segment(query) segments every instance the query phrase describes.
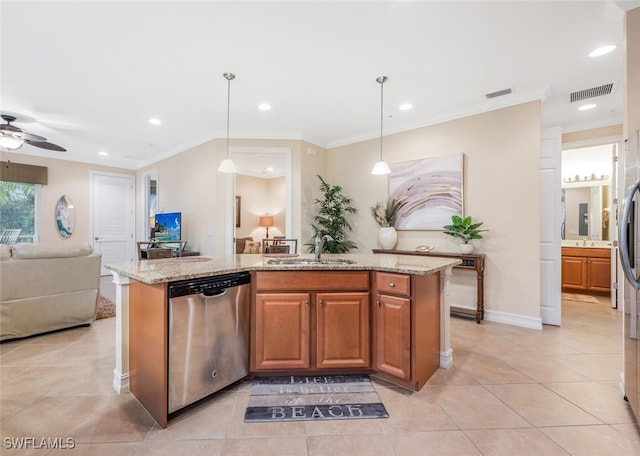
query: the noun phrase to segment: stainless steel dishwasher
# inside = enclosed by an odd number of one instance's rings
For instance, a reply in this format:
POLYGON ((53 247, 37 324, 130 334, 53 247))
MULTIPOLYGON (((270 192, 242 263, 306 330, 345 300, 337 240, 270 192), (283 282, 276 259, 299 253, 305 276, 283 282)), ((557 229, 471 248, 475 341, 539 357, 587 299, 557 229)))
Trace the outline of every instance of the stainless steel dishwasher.
POLYGON ((169 282, 169 386, 168 411, 172 413, 217 391, 245 377, 248 373, 250 282, 250 273, 234 273, 199 279, 169 282))

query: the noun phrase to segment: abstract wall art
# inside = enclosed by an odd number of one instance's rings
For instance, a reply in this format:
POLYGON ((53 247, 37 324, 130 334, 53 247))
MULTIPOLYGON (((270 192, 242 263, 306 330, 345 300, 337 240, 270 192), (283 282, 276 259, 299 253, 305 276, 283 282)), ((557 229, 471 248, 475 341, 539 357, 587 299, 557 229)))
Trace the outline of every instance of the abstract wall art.
POLYGON ((391 172, 389 178, 389 199, 396 199, 399 203, 399 211, 394 225, 397 230, 441 230, 443 226, 450 223, 452 215, 463 216, 463 154, 453 154, 444 156, 398 163, 390 164, 391 172))

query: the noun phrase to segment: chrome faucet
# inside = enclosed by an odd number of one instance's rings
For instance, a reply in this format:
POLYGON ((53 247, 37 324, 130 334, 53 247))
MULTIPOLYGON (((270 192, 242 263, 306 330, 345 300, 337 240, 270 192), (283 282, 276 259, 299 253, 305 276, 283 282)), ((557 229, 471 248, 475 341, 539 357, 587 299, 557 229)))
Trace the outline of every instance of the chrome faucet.
POLYGON ((315 239, 314 244, 314 255, 316 259, 320 259, 323 246, 326 240, 331 241, 335 240, 330 236, 331 235, 326 234, 322 237, 318 234, 315 239))

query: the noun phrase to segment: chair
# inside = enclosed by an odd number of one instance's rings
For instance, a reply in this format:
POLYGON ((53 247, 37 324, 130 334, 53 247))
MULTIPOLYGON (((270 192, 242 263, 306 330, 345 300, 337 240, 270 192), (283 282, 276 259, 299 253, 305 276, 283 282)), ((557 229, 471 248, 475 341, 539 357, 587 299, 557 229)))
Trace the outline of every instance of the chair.
POLYGON ((5 229, 0 237, 0 244, 6 244, 11 245, 16 244, 16 243, 21 232, 21 229, 5 229))
POLYGON ((157 248, 151 248, 146 250, 146 255, 148 260, 154 259, 165 258, 172 258, 174 249, 170 248, 163 248, 159 247, 157 248))
POLYGON ((297 247, 298 239, 289 239, 282 237, 276 237, 272 239, 263 239, 263 253, 268 254, 287 254, 291 253, 296 254, 297 252, 297 247))
POLYGON ((185 247, 188 241, 179 240, 159 241, 137 241, 138 253, 138 260, 149 259, 178 257, 182 256, 185 247), (169 256, 165 251, 166 249, 169 253, 169 256))

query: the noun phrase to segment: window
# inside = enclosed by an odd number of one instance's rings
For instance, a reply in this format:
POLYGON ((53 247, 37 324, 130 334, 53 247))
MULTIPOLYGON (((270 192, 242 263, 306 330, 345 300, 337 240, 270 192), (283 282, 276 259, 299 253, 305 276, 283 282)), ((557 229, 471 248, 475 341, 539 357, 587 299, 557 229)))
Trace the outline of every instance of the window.
POLYGON ((21 229, 20 234, 18 238, 18 242, 35 242, 37 239, 36 231, 37 209, 37 201, 39 197, 39 191, 40 185, 36 184, 20 183, 16 182, 0 181, 0 233, 7 229, 21 229))

